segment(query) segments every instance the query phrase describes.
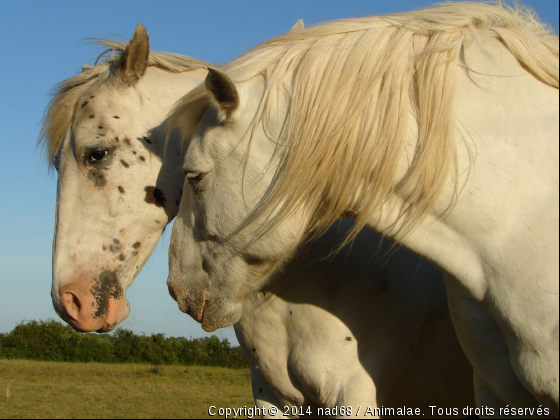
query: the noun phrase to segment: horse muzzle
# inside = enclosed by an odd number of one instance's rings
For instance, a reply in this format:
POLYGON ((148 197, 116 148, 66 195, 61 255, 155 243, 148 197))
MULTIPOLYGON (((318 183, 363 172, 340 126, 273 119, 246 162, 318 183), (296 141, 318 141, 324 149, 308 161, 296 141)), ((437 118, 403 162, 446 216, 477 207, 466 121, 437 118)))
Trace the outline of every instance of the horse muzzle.
POLYGON ((75 329, 80 332, 110 332, 121 322, 128 316, 130 311, 129 304, 123 293, 115 294, 109 289, 103 289, 89 288, 82 283, 71 283, 62 287, 58 293, 53 290, 52 295, 54 307, 59 316, 75 329))

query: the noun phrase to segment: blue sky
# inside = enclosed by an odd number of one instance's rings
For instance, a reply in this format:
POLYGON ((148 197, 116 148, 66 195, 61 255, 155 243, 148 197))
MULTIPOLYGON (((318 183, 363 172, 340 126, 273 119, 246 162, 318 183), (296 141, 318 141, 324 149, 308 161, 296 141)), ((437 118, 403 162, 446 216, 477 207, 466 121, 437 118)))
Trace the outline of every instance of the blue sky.
MULTIPOLYGON (((44 160, 36 145, 44 109, 47 105, 51 88, 58 82, 79 72, 83 63, 93 64, 100 50, 83 41, 89 37, 113 38, 117 33, 129 39, 137 23, 143 23, 148 29, 152 49, 181 53, 214 63, 227 62, 259 42, 285 32, 301 17, 309 24, 333 19, 416 9, 433 3, 425 0, 369 0, 335 1, 331 0, 233 1, 128 1, 55 1, 5 0, 0 3, 0 52, 2 59, 0 70, 0 116, 2 161, 0 165, 0 332, 8 332, 22 320, 57 318, 50 300, 51 274, 51 253, 56 193, 56 174, 49 174, 44 160)), ((197 337, 206 335, 198 324, 180 312, 167 291, 167 249, 170 233, 168 229, 152 258, 127 293, 132 309, 131 317, 121 325, 138 333, 164 333, 171 336, 197 337)), ((557 0, 528 0, 524 3, 534 8, 543 20, 558 32, 559 8, 557 0)), ((218 332, 219 336, 235 341, 232 328, 218 332)))

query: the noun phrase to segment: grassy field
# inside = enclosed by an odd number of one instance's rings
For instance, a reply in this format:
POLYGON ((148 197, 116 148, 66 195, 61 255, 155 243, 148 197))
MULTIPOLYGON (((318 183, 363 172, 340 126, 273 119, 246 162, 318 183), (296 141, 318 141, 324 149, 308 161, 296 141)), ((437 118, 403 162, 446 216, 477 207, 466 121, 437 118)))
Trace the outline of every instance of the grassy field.
POLYGON ((253 406, 249 370, 233 370, 224 368, 167 366, 95 364, 64 363, 11 360, 0 360, 0 418, 195 418, 209 418, 208 409, 211 405, 219 407, 236 407, 253 406))

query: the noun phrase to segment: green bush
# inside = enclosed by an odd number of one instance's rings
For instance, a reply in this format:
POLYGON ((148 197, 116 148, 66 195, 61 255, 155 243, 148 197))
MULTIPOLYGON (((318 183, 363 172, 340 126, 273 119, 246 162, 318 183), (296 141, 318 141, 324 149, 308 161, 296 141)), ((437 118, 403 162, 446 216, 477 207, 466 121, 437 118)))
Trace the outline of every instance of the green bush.
POLYGON ((19 323, 9 334, 0 334, 0 359, 20 359, 54 361, 112 363, 143 363, 155 365, 197 365, 236 368, 245 368, 249 366, 247 360, 239 347, 232 347, 227 339, 221 340, 215 336, 190 340, 180 337, 166 338, 163 334, 137 335, 126 329, 117 329, 113 334, 82 334, 74 331, 71 327, 50 319, 46 321, 31 321, 19 323))

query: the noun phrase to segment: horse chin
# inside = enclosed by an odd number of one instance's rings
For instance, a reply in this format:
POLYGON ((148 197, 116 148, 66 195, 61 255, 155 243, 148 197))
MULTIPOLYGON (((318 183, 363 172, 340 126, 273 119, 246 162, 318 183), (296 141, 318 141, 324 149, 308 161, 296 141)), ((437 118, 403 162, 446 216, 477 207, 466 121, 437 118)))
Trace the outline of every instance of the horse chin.
POLYGON ((200 321, 202 329, 207 332, 213 332, 218 329, 232 326, 240 320, 242 313, 242 306, 230 303, 216 301, 216 304, 212 306, 212 302, 207 302, 207 304, 200 321))
POLYGON ((177 303, 182 312, 189 315, 195 320, 200 323, 203 329, 208 332, 212 332, 220 328, 230 327, 241 319, 242 310, 242 305, 222 298, 212 296, 204 286, 187 289, 184 285, 180 278, 178 281, 174 276, 170 275, 168 282, 169 292, 171 296, 177 303))

